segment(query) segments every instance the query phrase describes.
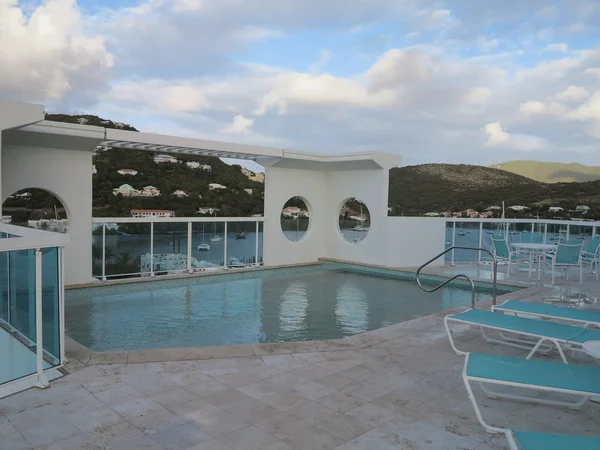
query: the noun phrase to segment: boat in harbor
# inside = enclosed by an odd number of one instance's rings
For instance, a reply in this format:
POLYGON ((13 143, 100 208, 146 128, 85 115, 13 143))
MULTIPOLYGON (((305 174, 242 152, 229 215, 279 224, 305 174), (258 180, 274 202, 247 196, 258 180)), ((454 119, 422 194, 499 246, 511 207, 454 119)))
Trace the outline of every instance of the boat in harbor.
POLYGON ((197 245, 197 250, 200 251, 209 251, 211 248, 209 244, 204 243, 197 245))
POLYGON ((246 239, 246 235, 245 231, 241 231, 237 233, 235 237, 236 240, 245 239, 246 239))

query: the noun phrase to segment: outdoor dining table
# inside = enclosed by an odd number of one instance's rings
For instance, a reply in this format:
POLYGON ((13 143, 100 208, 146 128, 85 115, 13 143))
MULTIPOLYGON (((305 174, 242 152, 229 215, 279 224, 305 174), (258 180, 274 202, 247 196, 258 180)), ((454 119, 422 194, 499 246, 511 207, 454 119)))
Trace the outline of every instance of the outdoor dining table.
POLYGON ((535 258, 537 255, 538 267, 538 280, 540 280, 541 274, 541 258, 544 253, 555 250, 557 249, 557 245, 552 244, 532 243, 512 243, 511 246, 516 249, 528 251, 530 255, 529 270, 529 278, 533 277, 532 276, 532 271, 535 258))

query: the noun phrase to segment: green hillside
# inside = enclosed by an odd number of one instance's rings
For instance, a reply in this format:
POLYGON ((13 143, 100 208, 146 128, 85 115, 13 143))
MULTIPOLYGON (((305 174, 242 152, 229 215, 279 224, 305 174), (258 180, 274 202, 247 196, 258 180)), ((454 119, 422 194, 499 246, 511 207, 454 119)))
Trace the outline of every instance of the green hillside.
POLYGON ((549 183, 556 183, 583 182, 600 180, 600 166, 587 166, 576 163, 560 163, 533 161, 511 161, 493 165, 492 167, 527 177, 540 182, 549 183))
MULTIPOLYGON (((157 153, 148 151, 115 149, 96 152, 93 161, 98 173, 93 176, 93 214, 97 217, 129 217, 131 209, 173 209, 178 217, 199 217, 198 207, 216 207, 220 209, 217 216, 249 216, 263 212, 264 184, 249 180, 242 172, 240 165, 228 165, 216 157, 210 157, 175 155, 181 163, 169 163, 157 164, 152 160, 157 153), (113 190, 124 184, 128 184, 139 191, 146 186, 154 186, 160 190, 160 197, 125 197, 113 195, 113 190), (195 161, 212 166, 210 172, 189 168, 184 162, 195 161), (209 190, 208 183, 217 183, 227 186, 227 190, 217 191, 209 190), (135 176, 118 174, 118 169, 133 169, 139 172, 135 176), (179 198, 171 194, 178 189, 189 191, 189 197, 179 198), (252 194, 247 193, 244 189, 252 189, 252 194)), ((121 128, 125 130, 137 131, 134 127, 91 115, 48 114, 45 119, 70 123, 79 123, 78 119, 84 118, 88 121, 84 124, 111 128, 121 128)), ((48 201, 35 197, 29 200, 12 199, 5 206, 17 209, 30 209, 35 204, 35 209, 45 205, 48 201)))
POLYGON ((392 214, 421 214, 429 212, 460 211, 469 208, 481 210, 493 205, 501 205, 503 200, 507 206, 521 205, 530 207, 534 211, 540 211, 540 217, 547 213, 548 206, 558 206, 568 209, 575 209, 577 205, 586 205, 593 208, 588 218, 600 210, 600 181, 580 183, 541 183, 516 174, 492 168, 467 165, 427 164, 423 165, 395 168, 390 171, 390 180, 389 201, 392 208, 392 214))

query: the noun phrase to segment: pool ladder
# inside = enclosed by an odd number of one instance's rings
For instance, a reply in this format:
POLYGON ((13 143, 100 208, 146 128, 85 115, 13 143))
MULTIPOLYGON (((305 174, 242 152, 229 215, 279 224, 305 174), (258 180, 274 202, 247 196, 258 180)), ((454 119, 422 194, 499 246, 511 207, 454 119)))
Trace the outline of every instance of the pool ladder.
POLYGON ((496 257, 492 252, 485 248, 481 247, 451 246, 419 267, 416 273, 416 281, 419 287, 424 291, 428 293, 434 292, 456 279, 461 278, 465 279, 470 283, 472 295, 471 303, 471 307, 475 309, 476 293, 475 282, 468 276, 464 274, 458 274, 431 289, 427 289, 421 284, 420 275, 423 268, 424 268, 450 251, 457 249, 463 250, 480 251, 488 253, 492 257, 493 279, 492 303, 495 307, 496 303, 497 291, 497 265, 498 265, 496 257))

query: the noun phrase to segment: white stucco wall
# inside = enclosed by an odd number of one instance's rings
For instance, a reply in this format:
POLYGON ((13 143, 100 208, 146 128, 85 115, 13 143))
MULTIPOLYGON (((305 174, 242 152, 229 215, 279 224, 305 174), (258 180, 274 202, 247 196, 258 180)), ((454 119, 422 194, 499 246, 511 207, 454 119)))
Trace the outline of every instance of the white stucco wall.
POLYGON ((310 171, 298 169, 267 167, 265 173, 265 190, 264 213, 265 219, 263 241, 263 257, 265 265, 280 265, 313 262, 323 255, 325 246, 325 236, 323 231, 326 227, 326 219, 321 212, 326 210, 327 200, 327 173, 322 171, 310 171), (292 242, 286 238, 281 228, 280 221, 281 211, 285 203, 291 198, 296 196, 302 197, 306 201, 311 219, 309 229, 303 239, 298 242, 292 242))
POLYGON ((47 190, 56 195, 63 204, 67 212, 70 228, 70 243, 65 246, 65 284, 73 284, 89 282, 92 278, 92 234, 92 178, 91 174, 92 156, 91 152, 65 149, 4 145, 2 149, 2 202, 13 193, 26 188, 39 188, 47 190))

